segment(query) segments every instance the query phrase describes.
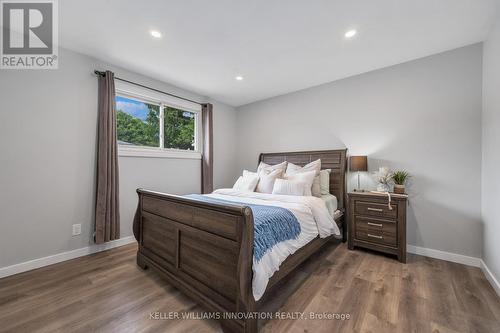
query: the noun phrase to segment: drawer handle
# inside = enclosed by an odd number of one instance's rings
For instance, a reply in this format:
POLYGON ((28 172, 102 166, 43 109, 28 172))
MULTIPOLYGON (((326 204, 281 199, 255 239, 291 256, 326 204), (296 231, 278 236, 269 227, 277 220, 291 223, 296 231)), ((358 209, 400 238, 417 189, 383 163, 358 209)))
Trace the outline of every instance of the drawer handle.
POLYGON ((381 227, 384 225, 381 224, 369 222, 366 223, 371 226, 381 227))
POLYGON ((369 207, 366 209, 370 211, 383 212, 383 209, 379 208, 373 208, 369 207))
POLYGON ((380 236, 369 234, 366 235, 369 237, 380 239, 383 239, 383 236, 380 236))

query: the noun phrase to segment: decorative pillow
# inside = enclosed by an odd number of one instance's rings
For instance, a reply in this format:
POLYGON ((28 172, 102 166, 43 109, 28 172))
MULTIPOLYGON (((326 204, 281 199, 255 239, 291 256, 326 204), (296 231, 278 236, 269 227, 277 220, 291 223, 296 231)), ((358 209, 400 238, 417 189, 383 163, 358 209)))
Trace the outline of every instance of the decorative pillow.
POLYGON ((321 159, 318 159, 314 161, 309 163, 303 167, 301 167, 297 165, 290 162, 287 165, 285 174, 294 174, 300 172, 302 172, 315 171, 318 176, 321 169, 321 159))
POLYGON ((249 171, 248 170, 244 170, 243 173, 243 177, 249 176, 253 176, 258 177, 258 173, 249 171))
POLYGON ((304 195, 305 185, 304 183, 290 180, 280 179, 276 179, 273 189, 272 194, 302 196, 304 195))
POLYGON ((286 175, 290 175, 298 173, 302 173, 306 172, 315 171, 315 178, 312 185, 311 190, 312 195, 317 197, 321 197, 320 177, 321 165, 321 161, 322 160, 318 159, 312 162, 311 162, 303 167, 301 167, 292 163, 288 163, 286 171, 286 175))
POLYGON ((260 171, 265 170, 269 172, 275 170, 282 170, 284 174, 287 167, 287 163, 286 161, 279 164, 274 165, 270 165, 263 162, 260 162, 259 167, 258 165, 257 173, 260 173, 260 171))
POLYGON ((330 186, 330 177, 331 169, 325 169, 320 171, 320 177, 319 175, 320 181, 320 185, 321 195, 325 195, 330 194, 329 190, 330 186))
POLYGON ((320 176, 316 175, 314 178, 311 190, 313 196, 317 197, 321 197, 321 191, 320 180, 320 176))
POLYGON ((244 171, 244 175, 239 177, 235 184, 234 183, 233 189, 243 191, 248 191, 253 192, 255 189, 259 181, 259 177, 255 174, 254 175, 250 174, 245 175, 244 171))
POLYGON ((316 175, 316 171, 309 171, 307 172, 301 172, 293 174, 285 174, 284 177, 287 180, 304 183, 304 195, 307 196, 311 196, 312 194, 311 190, 314 179, 316 175))
POLYGON ((275 181, 283 175, 283 170, 279 169, 278 169, 271 171, 261 170, 259 173, 259 180, 255 191, 261 193, 272 193, 275 181))

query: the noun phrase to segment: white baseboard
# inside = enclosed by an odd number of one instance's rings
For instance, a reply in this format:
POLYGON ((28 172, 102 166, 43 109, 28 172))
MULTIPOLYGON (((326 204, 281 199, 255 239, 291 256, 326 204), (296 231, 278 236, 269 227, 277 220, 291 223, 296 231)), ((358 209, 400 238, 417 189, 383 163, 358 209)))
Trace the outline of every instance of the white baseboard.
POLYGON ((45 257, 36 259, 13 265, 0 268, 0 278, 24 272, 46 266, 61 262, 106 250, 125 245, 135 242, 135 238, 133 236, 129 236, 120 239, 101 244, 95 244, 90 246, 69 251, 45 257))
POLYGON ((498 295, 499 297, 500 295, 500 283, 489 269, 486 264, 482 259, 481 262, 481 268, 487 279, 490 283, 498 295))
POLYGON ((481 267, 481 259, 479 258, 458 254, 427 248, 420 247, 412 245, 407 245, 407 252, 420 255, 452 262, 458 263, 470 266, 481 267))
MULTIPOLYGON (((135 242, 134 236, 129 236, 102 244, 94 245, 41 258, 36 259, 21 263, 5 267, 0 268, 0 278, 1 278, 28 271, 42 267, 65 261, 129 244, 135 242)), ((407 251, 411 253, 434 258, 458 263, 481 268, 486 277, 497 293, 500 297, 500 284, 482 259, 448 252, 411 245, 407 245, 407 251)))
POLYGON ((497 279, 489 269, 484 261, 480 258, 472 257, 448 252, 432 249, 420 247, 412 245, 407 245, 407 251, 411 253, 434 258, 458 263, 470 266, 479 267, 483 272, 486 278, 492 286, 498 295, 500 296, 500 283, 497 279))

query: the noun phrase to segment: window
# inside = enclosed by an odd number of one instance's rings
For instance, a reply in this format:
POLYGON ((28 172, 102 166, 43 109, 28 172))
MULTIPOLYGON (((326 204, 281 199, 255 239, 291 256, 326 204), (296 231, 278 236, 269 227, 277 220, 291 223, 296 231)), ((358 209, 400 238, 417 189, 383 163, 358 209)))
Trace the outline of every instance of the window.
POLYGON ((120 156, 166 157, 187 158, 202 158, 199 149, 200 145, 198 132, 200 128, 200 111, 177 106, 167 101, 150 99, 122 92, 118 92, 116 99, 117 123, 117 136, 120 156))
POLYGON ((164 133, 165 137, 164 144, 164 148, 188 150, 195 150, 195 121, 196 115, 195 113, 171 107, 165 107, 164 110, 164 133))
POLYGON ((160 147, 160 106, 120 96, 116 96, 117 127, 118 145, 136 146, 160 147))

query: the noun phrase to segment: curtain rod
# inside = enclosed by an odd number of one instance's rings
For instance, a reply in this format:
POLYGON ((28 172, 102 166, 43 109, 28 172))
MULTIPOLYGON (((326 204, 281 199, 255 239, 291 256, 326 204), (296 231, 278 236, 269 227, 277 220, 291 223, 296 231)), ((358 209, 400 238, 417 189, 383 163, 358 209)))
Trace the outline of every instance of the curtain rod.
MULTIPOLYGON (((120 78, 115 76, 115 79, 118 80, 144 88, 150 90, 164 94, 187 101, 197 104, 201 105, 205 104, 186 98, 170 93, 163 91, 150 87, 135 82, 120 78)), ((94 73, 99 76, 105 76, 105 72, 96 70, 95 69, 94 73)))

